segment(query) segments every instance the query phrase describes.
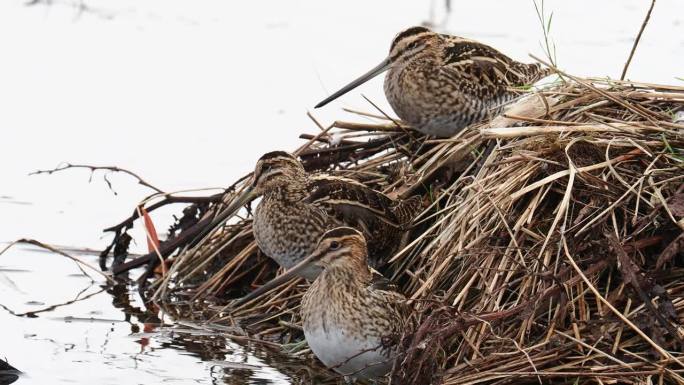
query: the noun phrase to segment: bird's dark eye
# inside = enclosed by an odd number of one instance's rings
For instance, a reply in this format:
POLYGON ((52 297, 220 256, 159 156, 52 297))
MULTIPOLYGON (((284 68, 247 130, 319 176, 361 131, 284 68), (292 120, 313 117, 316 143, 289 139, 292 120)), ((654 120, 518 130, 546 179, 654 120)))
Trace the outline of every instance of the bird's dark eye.
POLYGON ((417 46, 417 42, 413 42, 409 44, 408 47, 410 49, 412 49, 416 47, 417 46))
POLYGON ((330 248, 331 250, 335 250, 339 249, 340 245, 341 244, 337 241, 332 241, 330 244, 330 248))

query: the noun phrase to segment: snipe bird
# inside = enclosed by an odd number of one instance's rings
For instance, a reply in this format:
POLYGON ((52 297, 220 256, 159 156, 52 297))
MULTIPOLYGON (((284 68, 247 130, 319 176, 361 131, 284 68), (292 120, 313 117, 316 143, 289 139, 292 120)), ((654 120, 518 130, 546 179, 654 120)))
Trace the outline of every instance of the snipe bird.
POLYGON ((420 132, 439 137, 448 137, 454 135, 467 126, 500 113, 504 104, 519 95, 515 88, 531 84, 550 74, 550 70, 541 68, 539 64, 528 64, 517 62, 491 47, 470 39, 436 33, 424 27, 415 26, 398 33, 391 44, 389 54, 379 65, 322 101, 315 108, 321 107, 387 70, 384 85, 384 92, 391 106, 399 117, 420 132))
POLYGON ((268 283, 272 287, 279 285, 313 266, 323 269, 302 298, 301 313, 304 335, 309 346, 318 359, 328 367, 345 376, 348 382, 358 378, 371 379, 385 375, 391 369, 396 350, 395 346, 402 332, 408 309, 405 297, 373 277, 368 265, 368 252, 365 238, 358 230, 348 227, 339 227, 325 232, 310 255, 284 274, 268 283))
MULTIPOLYGON (((376 259, 370 262, 376 266, 395 251, 407 233, 405 229, 420 207, 420 200, 418 196, 404 200, 395 200, 354 180, 322 174, 309 174, 295 156, 283 151, 275 151, 263 155, 256 164, 251 187, 233 204, 239 207, 257 196, 263 196, 254 213, 253 230, 257 244, 261 251, 274 260, 282 267, 289 269, 311 253, 322 235, 328 230, 344 225, 359 229, 368 239, 369 247, 376 259)), ((312 265, 300 272, 300 276, 313 281, 321 269, 312 265)))

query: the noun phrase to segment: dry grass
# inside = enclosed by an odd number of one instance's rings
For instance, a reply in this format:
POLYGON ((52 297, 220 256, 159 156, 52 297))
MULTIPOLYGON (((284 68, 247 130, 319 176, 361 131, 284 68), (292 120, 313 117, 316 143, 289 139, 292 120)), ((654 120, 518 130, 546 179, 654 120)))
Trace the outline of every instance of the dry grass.
MULTIPOLYGON (((684 383, 683 327, 684 305, 684 122, 675 122, 675 112, 684 110, 684 88, 600 79, 578 79, 565 74, 567 83, 544 89, 514 107, 508 117, 471 127, 449 140, 430 140, 380 115, 373 124, 337 122, 313 135, 303 136, 308 142, 297 151, 307 168, 351 177, 396 196, 423 195, 425 210, 416 222, 412 243, 394 256, 383 273, 394 280, 414 304, 411 326, 401 338, 400 357, 390 380, 395 384, 554 383, 684 383)), ((167 275, 153 282, 154 300, 177 315, 220 326, 241 338, 281 345, 291 356, 308 355, 299 324, 298 305, 308 284, 297 281, 228 312, 228 299, 237 297, 276 275, 276 265, 260 253, 253 240, 250 215, 243 213, 177 256, 167 275)), ((223 198, 228 204, 243 187, 244 180, 223 198)))

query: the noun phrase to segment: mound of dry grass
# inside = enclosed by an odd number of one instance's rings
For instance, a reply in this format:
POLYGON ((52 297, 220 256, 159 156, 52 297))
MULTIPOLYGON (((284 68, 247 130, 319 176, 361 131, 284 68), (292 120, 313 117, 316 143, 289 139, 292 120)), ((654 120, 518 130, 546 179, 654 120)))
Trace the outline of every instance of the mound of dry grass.
MULTIPOLYGON (((567 77, 563 83, 538 91, 514 105, 505 116, 467 129, 449 140, 431 140, 388 118, 355 112, 379 123, 337 122, 313 135, 302 135, 308 142, 296 151, 307 168, 354 178, 396 197, 422 194, 425 210, 414 224, 412 242, 393 257, 383 271, 414 303, 411 325, 401 337, 400 356, 390 379, 395 384, 534 383, 608 383, 623 382, 684 383, 684 258, 684 121, 677 121, 677 112, 684 111, 684 87, 567 77)), ((277 266, 258 251, 253 238, 248 210, 183 245, 167 272, 152 282, 153 299, 174 315, 218 326, 242 339, 279 344, 292 355, 308 355, 302 339, 298 306, 308 284, 298 280, 229 311, 228 300, 242 295, 276 275, 277 266)), ((243 188, 248 178, 243 178, 203 212, 210 218, 227 206, 243 188)))

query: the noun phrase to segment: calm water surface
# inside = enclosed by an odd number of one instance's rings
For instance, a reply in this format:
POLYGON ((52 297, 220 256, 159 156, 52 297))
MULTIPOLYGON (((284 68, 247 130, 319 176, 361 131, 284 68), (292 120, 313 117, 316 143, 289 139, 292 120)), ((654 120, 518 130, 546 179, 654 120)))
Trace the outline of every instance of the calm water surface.
MULTIPOLYGON (((446 14, 443 1, 289 1, 229 2, 221 0, 69 0, 26 6, 26 1, 3 0, 0 9, 0 243, 26 237, 65 247, 101 249, 110 238, 100 230, 124 218, 149 191, 123 175, 109 175, 115 191, 109 190, 100 175, 81 170, 46 176, 27 176, 30 171, 54 167, 63 162, 116 165, 134 170, 165 191, 224 186, 249 170, 260 154, 273 149, 291 149, 299 144, 298 133, 317 130, 304 114, 319 100, 381 60, 394 33, 407 26, 429 21, 449 32, 485 41, 520 60, 529 60, 528 52, 542 57, 541 32, 531 1, 451 1, 451 14, 446 14)), ((193 330, 155 313, 145 311, 133 287, 122 286, 104 291, 101 277, 86 278, 70 260, 31 248, 18 246, 0 257, 0 356, 25 373, 16 384, 85 384, 226 383, 287 384, 297 379, 301 364, 235 344, 219 335, 193 330)), ((618 77, 649 2, 645 0, 546 1, 546 9, 554 11, 552 30, 560 66, 573 74, 618 77)), ((679 0, 662 0, 658 2, 629 72, 629 78, 645 81, 684 84, 674 77, 684 77, 684 4, 679 0)), ((314 114, 323 122, 349 118, 340 107, 372 110, 359 95, 364 94, 389 111, 378 78, 314 114)), ((177 206, 153 214, 159 230, 166 229, 177 206)), ((143 232, 136 227, 134 251, 144 252, 143 232)), ((96 265, 95 254, 73 251, 84 260, 96 265)))

